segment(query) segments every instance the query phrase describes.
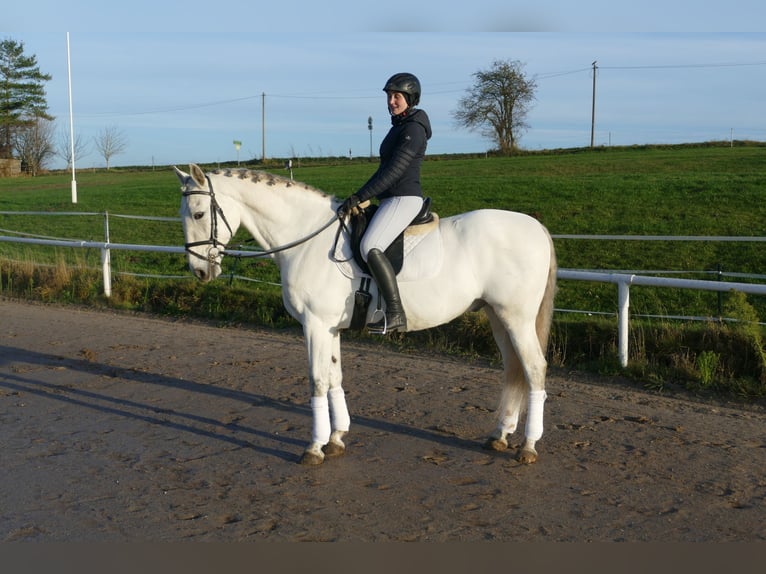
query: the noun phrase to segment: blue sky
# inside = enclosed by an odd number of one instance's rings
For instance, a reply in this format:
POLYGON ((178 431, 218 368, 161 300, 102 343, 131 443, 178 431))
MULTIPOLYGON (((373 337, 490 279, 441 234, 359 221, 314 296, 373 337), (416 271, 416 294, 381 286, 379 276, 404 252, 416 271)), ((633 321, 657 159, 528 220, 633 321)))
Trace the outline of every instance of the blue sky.
MULTIPOLYGON (((590 142, 593 83, 591 63, 597 60, 595 144, 620 145, 737 139, 766 140, 766 33, 756 30, 766 19, 766 2, 734 0, 710 9, 697 2, 646 2, 614 12, 614 2, 526 2, 481 0, 458 5, 427 0, 389 13, 390 5, 359 6, 360 2, 288 3, 257 6, 255 2, 187 2, 170 9, 161 4, 138 1, 122 5, 82 0, 73 9, 60 2, 36 2, 34 15, 19 2, 4 9, 4 22, 13 22, 0 36, 24 42, 26 54, 36 54, 41 70, 54 76, 46 85, 50 112, 57 117, 59 133, 69 129, 66 34, 70 35, 75 132, 88 143, 105 127, 117 127, 129 142, 126 151, 112 159, 113 165, 160 165, 237 160, 234 140, 242 141, 241 160, 263 155, 262 96, 265 92, 265 152, 268 157, 327 155, 370 155, 370 138, 366 118, 373 117, 372 145, 375 152, 389 125, 382 85, 391 74, 401 71, 417 73, 424 87, 422 106, 430 115, 434 128, 429 153, 483 152, 493 143, 454 124, 452 113, 477 71, 488 68, 495 59, 519 60, 538 85, 521 146, 530 149, 588 146, 590 142)), ((105 165, 92 146, 77 161, 79 168, 105 165)))

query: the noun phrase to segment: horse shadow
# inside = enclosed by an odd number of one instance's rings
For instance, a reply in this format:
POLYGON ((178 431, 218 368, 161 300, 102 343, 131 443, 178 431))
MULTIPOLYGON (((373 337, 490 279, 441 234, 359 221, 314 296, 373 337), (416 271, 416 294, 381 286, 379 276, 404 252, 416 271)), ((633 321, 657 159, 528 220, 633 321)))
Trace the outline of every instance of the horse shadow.
MULTIPOLYGON (((183 412, 175 408, 164 408, 160 405, 128 399, 67 384, 56 384, 25 375, 23 369, 10 369, 10 364, 28 364, 40 367, 63 368, 86 375, 107 377, 144 385, 159 386, 214 399, 234 400, 259 409, 267 409, 298 415, 306 420, 306 428, 310 428, 312 417, 311 409, 307 405, 241 390, 200 383, 160 373, 143 371, 91 361, 0 345, 0 387, 16 393, 26 393, 67 404, 71 406, 160 426, 249 449, 261 454, 292 462, 298 461, 308 441, 231 422, 226 422, 189 411, 183 412), (260 443, 271 441, 277 446, 271 447, 260 443), (300 447, 300 452, 295 453, 294 448, 300 447)), ((477 441, 372 417, 352 415, 352 424, 380 432, 411 437, 445 446, 473 451, 477 450, 477 441)))

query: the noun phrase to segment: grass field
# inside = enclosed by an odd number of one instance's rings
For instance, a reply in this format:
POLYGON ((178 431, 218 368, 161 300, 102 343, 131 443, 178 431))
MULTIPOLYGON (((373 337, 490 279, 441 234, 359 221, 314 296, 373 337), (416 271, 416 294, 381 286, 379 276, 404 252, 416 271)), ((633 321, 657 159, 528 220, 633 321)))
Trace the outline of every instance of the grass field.
MULTIPOLYGON (((733 145, 702 145, 570 150, 524 154, 512 157, 430 157, 423 165, 423 191, 433 199, 433 209, 443 216, 485 207, 527 212, 541 220, 554 235, 743 236, 766 237, 766 205, 761 197, 766 187, 766 145, 737 142, 733 145)), ((0 211, 109 212, 110 241, 117 243, 183 244, 180 224, 119 219, 114 214, 176 217, 179 203, 178 181, 170 168, 151 170, 78 171, 78 204, 71 204, 70 174, 52 174, 34 178, 0 179, 0 211)), ((716 272, 759 275, 766 274, 766 250, 762 243, 654 241, 615 241, 556 239, 560 268, 670 271, 689 278, 716 278, 716 272)), ((159 286, 134 280, 128 293, 116 297, 122 305, 180 312, 187 308, 207 309, 214 317, 227 318, 227 302, 215 298, 227 289, 241 294, 233 320, 248 320, 241 310, 245 306, 261 321, 271 323, 281 315, 267 305, 279 305, 275 287, 219 282, 214 286, 172 282, 159 286), (253 310, 251 289, 257 289, 263 305, 253 310), (159 296, 153 307, 146 301, 159 296)), ((698 291, 638 287, 631 290, 631 314, 716 316, 723 307, 738 316, 766 318, 766 301, 698 291)), ((375 169, 375 164, 363 159, 303 160, 294 163, 295 178, 341 198, 353 193, 375 169)), ((50 236, 100 241, 104 239, 104 215, 84 217, 0 215, 0 229, 50 236)), ((562 280, 556 304, 557 308, 613 313, 616 309, 616 286, 562 280)), ((41 261, 58 266, 98 267, 100 255, 97 250, 83 252, 0 243, 0 259, 17 263, 41 261)), ((187 275, 184 257, 116 251, 111 254, 116 271, 187 275)), ((579 319, 559 318, 567 331, 563 362, 596 359, 602 362, 612 353, 607 340, 596 353, 582 350, 579 319), (578 337, 578 344, 569 343, 570 335, 578 337)), ((277 271, 270 262, 238 263, 228 260, 225 269, 267 281, 278 281, 277 271)), ((3 289, 35 296, 35 283, 19 288, 18 269, 4 274, 3 289)), ((251 167, 284 174, 281 160, 251 167)), ((649 352, 649 342, 638 340, 631 345, 649 352)), ((242 242, 248 238, 241 231, 236 240, 242 242)))

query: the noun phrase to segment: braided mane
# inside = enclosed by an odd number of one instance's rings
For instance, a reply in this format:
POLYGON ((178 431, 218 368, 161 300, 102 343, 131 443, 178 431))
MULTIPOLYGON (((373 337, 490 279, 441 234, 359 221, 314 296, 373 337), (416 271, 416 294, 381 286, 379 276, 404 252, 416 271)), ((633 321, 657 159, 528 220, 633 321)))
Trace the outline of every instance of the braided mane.
POLYGON ((240 168, 238 169, 216 169, 210 173, 227 177, 236 177, 243 180, 248 180, 253 184, 264 183, 269 186, 278 185, 282 185, 286 187, 297 187, 317 194, 327 199, 332 196, 316 188, 302 182, 298 182, 283 176, 260 170, 253 170, 246 168, 240 168))

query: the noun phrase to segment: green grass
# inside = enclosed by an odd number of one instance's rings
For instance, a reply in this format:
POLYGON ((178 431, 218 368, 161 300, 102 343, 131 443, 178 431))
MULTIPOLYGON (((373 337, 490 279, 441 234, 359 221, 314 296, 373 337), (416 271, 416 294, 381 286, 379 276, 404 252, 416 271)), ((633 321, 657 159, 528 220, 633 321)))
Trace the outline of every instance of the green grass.
MULTIPOLYGON (((540 219, 554 235, 766 236, 766 205, 762 197, 766 184, 766 145, 740 142, 733 147, 717 144, 681 146, 583 149, 523 154, 512 157, 431 156, 423 165, 423 191, 433 199, 433 209, 443 216, 485 207, 523 211, 540 219)), ((118 219, 114 214, 176 217, 180 200, 178 181, 170 168, 78 172, 78 204, 71 204, 70 174, 52 174, 34 178, 0 179, 0 211, 109 212, 110 240, 115 243, 183 244, 181 224, 118 219)), ((757 274, 766 272, 766 250, 762 243, 612 241, 556 239, 556 246, 561 268, 621 270, 665 270, 690 273, 683 277, 711 279, 714 271, 757 274)), ((77 301, 78 294, 92 303, 176 314, 195 314, 222 319, 280 326, 291 323, 280 307, 277 287, 222 280, 204 287, 190 281, 162 281, 117 277, 112 302, 100 300, 96 288, 70 288, 63 299, 77 301)), ((646 344, 647 336, 631 342, 631 364, 636 376, 649 380, 681 378, 695 372, 708 388, 718 379, 763 378, 757 361, 748 364, 749 373, 733 367, 717 347, 692 350, 685 359, 669 359, 668 350, 646 344)), ((568 365, 598 362, 600 371, 614 369, 614 319, 596 320, 556 315, 560 362, 568 365)), ((100 265, 99 250, 73 250, 0 243, 0 260, 8 261, 0 278, 3 292, 39 298, 45 278, 39 275, 20 286, 18 277, 29 261, 87 269, 100 265)), ((632 287, 631 314, 717 316, 720 307, 732 306, 732 295, 679 289, 632 287)), ((363 158, 352 161, 340 158, 334 161, 302 160, 294 169, 295 178, 342 198, 353 193, 377 167, 363 158)), ((84 217, 0 215, 0 227, 42 235, 100 241, 104 239, 103 216, 84 217)), ((561 280, 556 308, 615 313, 618 300, 615 285, 561 280)), ((115 271, 189 276, 183 256, 112 251, 115 271)), ((485 345, 473 333, 463 339, 451 328, 401 340, 399 344, 438 344, 477 354, 493 353, 491 340, 485 345)), ((227 259, 224 270, 264 281, 278 282, 277 269, 268 261, 237 262, 227 259)), ((676 326, 656 331, 656 326, 643 326, 632 319, 632 332, 680 340, 676 326)), ((752 317, 766 317, 764 297, 735 298, 734 307, 752 309, 752 317)), ((472 318, 459 329, 487 333, 480 320, 472 318)), ((281 160, 259 168, 284 174, 281 160)), ((732 328, 716 337, 741 337, 732 328)), ((748 333, 743 345, 749 349, 755 333, 748 333)), ((234 243, 248 240, 241 230, 234 243)))

